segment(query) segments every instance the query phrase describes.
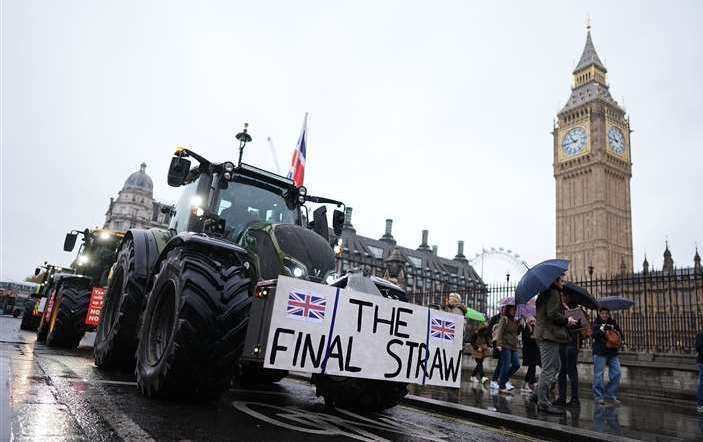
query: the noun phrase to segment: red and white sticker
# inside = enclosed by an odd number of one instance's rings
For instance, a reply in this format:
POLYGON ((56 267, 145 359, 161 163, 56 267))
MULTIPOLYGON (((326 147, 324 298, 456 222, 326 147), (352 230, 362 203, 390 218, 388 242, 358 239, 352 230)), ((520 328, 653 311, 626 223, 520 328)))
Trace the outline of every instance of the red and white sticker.
POLYGON ((105 292, 105 288, 100 287, 92 288, 90 301, 86 318, 85 319, 85 324, 91 326, 96 326, 99 324, 101 311, 104 303, 105 292))

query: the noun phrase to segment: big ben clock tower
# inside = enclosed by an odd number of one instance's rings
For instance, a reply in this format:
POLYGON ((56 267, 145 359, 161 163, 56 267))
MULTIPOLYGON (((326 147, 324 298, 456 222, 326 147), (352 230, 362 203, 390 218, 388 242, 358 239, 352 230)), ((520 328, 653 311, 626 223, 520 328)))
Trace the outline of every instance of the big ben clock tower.
POLYGON ((584 50, 573 73, 573 84, 571 94, 565 106, 561 109, 553 132, 554 142, 554 173, 556 184, 556 256, 571 260, 570 270, 573 276, 587 276, 590 267, 598 274, 614 275, 623 272, 631 272, 633 266, 630 189, 631 167, 630 131, 629 120, 623 108, 611 97, 606 75, 607 71, 597 54, 592 41, 589 24, 584 50))

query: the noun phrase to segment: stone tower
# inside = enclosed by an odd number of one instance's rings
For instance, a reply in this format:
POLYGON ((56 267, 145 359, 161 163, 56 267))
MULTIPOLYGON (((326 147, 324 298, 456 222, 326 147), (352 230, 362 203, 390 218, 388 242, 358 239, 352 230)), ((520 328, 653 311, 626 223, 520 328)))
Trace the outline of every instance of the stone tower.
POLYGON ((591 38, 590 26, 588 26, 585 46, 579 61, 573 72, 573 83, 570 97, 559 113, 553 132, 554 174, 556 185, 556 256, 571 260, 570 270, 573 276, 586 276, 589 266, 593 266, 596 274, 614 275, 624 271, 631 272, 633 266, 630 189, 631 170, 630 125, 624 109, 611 97, 606 75, 607 71, 597 54, 591 38))

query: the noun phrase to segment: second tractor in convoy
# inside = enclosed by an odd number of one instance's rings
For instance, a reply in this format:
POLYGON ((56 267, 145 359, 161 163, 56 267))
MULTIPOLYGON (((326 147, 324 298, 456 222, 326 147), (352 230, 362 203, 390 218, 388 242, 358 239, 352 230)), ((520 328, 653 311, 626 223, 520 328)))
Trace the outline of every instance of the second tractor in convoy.
POLYGON ((94 331, 99 321, 102 303, 110 269, 115 260, 117 248, 123 236, 122 232, 114 232, 103 229, 86 229, 81 231, 72 231, 67 234, 64 243, 64 250, 69 252, 74 249, 78 235, 82 236, 83 241, 69 271, 53 272, 49 276, 47 283, 43 290, 41 297, 46 299, 46 306, 42 310, 41 318, 38 327, 38 341, 45 342, 49 346, 67 348, 76 348, 87 331, 94 331))

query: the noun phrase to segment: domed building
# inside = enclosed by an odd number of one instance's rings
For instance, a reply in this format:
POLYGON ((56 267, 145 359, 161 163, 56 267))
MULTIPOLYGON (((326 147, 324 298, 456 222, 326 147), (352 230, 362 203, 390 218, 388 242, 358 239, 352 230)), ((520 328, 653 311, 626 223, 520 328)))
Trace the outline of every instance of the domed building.
POLYGON ((119 231, 125 231, 131 228, 145 228, 156 227, 167 228, 170 221, 170 214, 161 212, 161 208, 169 205, 153 200, 153 181, 145 171, 147 165, 142 163, 139 169, 128 177, 118 194, 117 198, 111 198, 105 221, 104 228, 119 231))

